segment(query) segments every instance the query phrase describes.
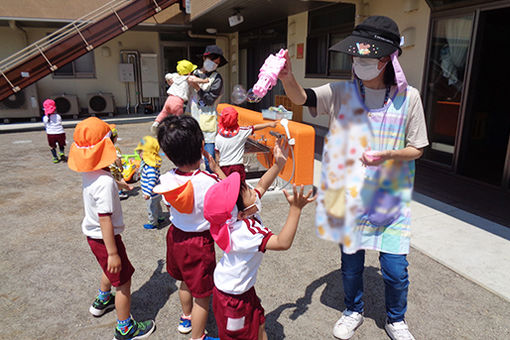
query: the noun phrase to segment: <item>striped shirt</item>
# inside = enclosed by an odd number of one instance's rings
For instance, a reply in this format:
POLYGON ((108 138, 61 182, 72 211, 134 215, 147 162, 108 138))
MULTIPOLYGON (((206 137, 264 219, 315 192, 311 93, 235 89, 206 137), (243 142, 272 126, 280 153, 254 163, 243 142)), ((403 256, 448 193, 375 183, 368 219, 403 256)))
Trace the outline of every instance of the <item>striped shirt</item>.
POLYGON ((156 185, 160 183, 159 176, 160 178, 160 169, 150 166, 143 162, 142 161, 141 181, 142 193, 152 198, 158 196, 155 192, 154 194, 153 189, 156 185))

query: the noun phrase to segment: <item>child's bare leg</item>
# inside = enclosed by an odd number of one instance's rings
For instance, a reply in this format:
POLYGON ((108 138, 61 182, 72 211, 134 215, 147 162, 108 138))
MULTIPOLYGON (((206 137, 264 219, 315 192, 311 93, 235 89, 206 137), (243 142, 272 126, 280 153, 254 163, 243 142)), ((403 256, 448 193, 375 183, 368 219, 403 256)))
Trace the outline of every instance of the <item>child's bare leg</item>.
POLYGON ((116 288, 115 305, 117 313, 117 318, 120 320, 125 320, 130 318, 130 311, 131 295, 130 291, 131 285, 131 278, 129 281, 120 286, 116 288))
POLYGON ((265 330, 265 323, 261 325, 260 324, 259 329, 258 340, 268 340, 266 331, 265 330))
POLYGON ((112 286, 110 281, 104 273, 102 273, 102 276, 100 282, 100 287, 101 291, 106 292, 110 291, 112 286))
POLYGON ((193 302, 193 298, 189 289, 185 283, 186 282, 182 281, 179 290, 179 296, 183 313, 186 317, 192 314, 193 302))
POLYGON ((195 298, 192 310, 192 320, 191 318, 192 325, 192 338, 195 339, 202 337, 204 333, 205 328, 207 321, 209 306, 210 297, 203 298, 195 298))

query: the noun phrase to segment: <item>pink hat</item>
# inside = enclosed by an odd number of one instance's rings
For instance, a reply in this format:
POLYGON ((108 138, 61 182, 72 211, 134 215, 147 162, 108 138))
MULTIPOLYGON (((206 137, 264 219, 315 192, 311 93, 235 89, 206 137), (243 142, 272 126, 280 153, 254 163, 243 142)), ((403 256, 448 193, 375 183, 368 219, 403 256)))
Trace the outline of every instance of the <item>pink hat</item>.
POLYGON ((220 248, 227 253, 231 250, 230 238, 230 231, 229 226, 233 217, 232 212, 234 210, 239 193, 240 187, 240 176, 238 172, 234 172, 225 179, 211 186, 207 192, 204 199, 204 216, 210 223, 210 231, 211 235, 220 248))
POLYGON ((56 105, 54 100, 50 99, 46 99, 43 103, 43 106, 45 115, 49 115, 55 113, 56 109, 56 105))

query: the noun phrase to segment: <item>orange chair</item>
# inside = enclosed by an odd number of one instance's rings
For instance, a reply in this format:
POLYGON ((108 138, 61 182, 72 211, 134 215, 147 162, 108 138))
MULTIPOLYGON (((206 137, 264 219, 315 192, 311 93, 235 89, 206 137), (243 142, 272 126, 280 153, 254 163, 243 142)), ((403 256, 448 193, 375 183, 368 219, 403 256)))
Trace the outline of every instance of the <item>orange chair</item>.
MULTIPOLYGON (((315 135, 315 131, 312 126, 292 121, 289 121, 289 127, 291 138, 295 138, 295 144, 293 147, 295 162, 295 172, 291 183, 298 185, 313 185, 315 135)), ((246 126, 270 122, 270 121, 263 118, 261 113, 251 110, 228 104, 223 103, 218 105, 217 110, 220 115, 224 107, 231 106, 237 110, 239 114, 238 118, 240 126, 246 126)), ((251 138, 271 148, 275 145, 276 138, 268 132, 275 131, 285 136, 285 129, 279 124, 275 129, 267 128, 262 130, 256 131, 251 138)), ((287 181, 291 178, 293 166, 292 155, 289 153, 288 161, 280 176, 283 180, 287 181)), ((260 153, 257 158, 262 165, 267 168, 272 164, 272 157, 267 157, 260 153)))

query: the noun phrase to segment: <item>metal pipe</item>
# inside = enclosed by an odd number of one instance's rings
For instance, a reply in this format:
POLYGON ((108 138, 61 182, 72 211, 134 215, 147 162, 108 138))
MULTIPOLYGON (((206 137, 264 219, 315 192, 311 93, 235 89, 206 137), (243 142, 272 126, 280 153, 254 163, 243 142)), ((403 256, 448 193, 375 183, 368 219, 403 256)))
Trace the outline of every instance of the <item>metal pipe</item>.
POLYGON ((22 33, 24 37, 24 45, 27 46, 28 44, 28 36, 26 31, 18 25, 17 24, 15 20, 9 20, 8 23, 10 28, 15 31, 22 33))
POLYGON ((124 56, 126 56, 127 63, 131 63, 130 60, 133 60, 132 64, 134 68, 135 82, 135 92, 136 98, 135 113, 138 113, 138 109, 143 100, 142 97, 141 76, 140 63, 140 53, 136 50, 120 50, 121 58, 121 62, 124 62, 124 56))

